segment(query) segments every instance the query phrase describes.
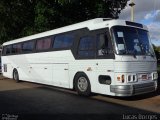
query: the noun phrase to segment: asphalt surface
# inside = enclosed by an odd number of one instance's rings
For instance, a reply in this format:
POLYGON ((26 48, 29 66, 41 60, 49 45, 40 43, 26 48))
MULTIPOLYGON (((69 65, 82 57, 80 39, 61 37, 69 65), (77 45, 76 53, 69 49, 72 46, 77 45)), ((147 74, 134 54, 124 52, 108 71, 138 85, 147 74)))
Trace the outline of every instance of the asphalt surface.
POLYGON ((0 120, 31 120, 29 119, 38 120, 48 120, 52 119, 69 120, 74 120, 78 119, 85 120, 102 120, 100 119, 109 120, 122 120, 135 119, 160 120, 160 99, 159 92, 157 93, 137 97, 125 98, 120 98, 98 95, 90 97, 84 97, 77 95, 77 93, 73 91, 59 88, 31 83, 25 82, 16 83, 16 82, 10 79, 5 79, 2 77, 0 77, 0 120), (152 104, 154 99, 154 104, 150 105, 149 102, 150 100, 152 104), (136 105, 139 106, 141 105, 141 107, 136 107, 136 105), (142 107, 142 103, 147 103, 143 105, 142 107), (151 107, 153 109, 148 109, 151 107), (146 102, 146 98, 148 101, 146 102))

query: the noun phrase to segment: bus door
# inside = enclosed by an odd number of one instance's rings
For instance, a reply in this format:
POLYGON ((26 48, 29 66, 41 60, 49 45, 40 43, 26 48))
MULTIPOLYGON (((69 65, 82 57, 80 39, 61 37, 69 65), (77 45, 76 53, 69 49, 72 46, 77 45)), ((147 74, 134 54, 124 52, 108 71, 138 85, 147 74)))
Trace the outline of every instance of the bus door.
POLYGON ((113 47, 109 33, 109 29, 108 29, 104 28, 106 29, 103 29, 95 31, 94 30, 94 34, 96 38, 96 71, 98 83, 99 87, 98 86, 99 91, 103 93, 104 92, 110 91, 110 86, 112 83, 114 79, 114 63, 115 55, 114 57, 113 47), (104 87, 104 89, 101 88, 104 87))

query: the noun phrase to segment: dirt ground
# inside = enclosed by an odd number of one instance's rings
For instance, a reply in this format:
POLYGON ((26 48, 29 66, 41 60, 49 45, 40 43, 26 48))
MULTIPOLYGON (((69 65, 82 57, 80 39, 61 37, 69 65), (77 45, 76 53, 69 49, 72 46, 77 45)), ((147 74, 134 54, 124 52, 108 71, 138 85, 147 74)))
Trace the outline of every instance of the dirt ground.
MULTIPOLYGON (((90 97, 90 99, 93 99, 105 102, 108 102, 125 106, 135 108, 152 112, 155 112, 160 114, 160 89, 157 90, 159 91, 152 93, 137 96, 129 97, 126 98, 114 97, 103 95, 95 95, 90 97)), ((0 91, 4 91, 15 90, 25 89, 36 88, 44 86, 46 87, 50 87, 52 86, 47 86, 33 83, 25 82, 16 83, 14 80, 2 77, 2 75, 0 75, 0 91)), ((73 94, 76 94, 76 92, 70 90, 58 88, 55 88, 55 89, 73 94)))

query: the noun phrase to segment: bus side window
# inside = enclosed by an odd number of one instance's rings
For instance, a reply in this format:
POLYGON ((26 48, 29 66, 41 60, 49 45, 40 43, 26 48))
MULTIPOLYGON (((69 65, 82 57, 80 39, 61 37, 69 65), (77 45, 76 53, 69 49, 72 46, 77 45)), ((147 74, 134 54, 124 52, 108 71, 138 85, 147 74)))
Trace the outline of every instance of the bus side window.
POLYGON ((46 50, 50 48, 51 44, 51 38, 49 36, 48 38, 44 38, 44 39, 37 40, 36 46, 36 50, 41 51, 42 50, 46 50))
POLYGON ((15 54, 22 52, 21 51, 21 44, 20 43, 18 44, 14 44, 12 47, 12 53, 15 54))
POLYGON ((97 58, 114 59, 115 59, 114 51, 112 41, 110 37, 109 32, 105 32, 103 33, 97 34, 96 45, 97 43, 97 58))
POLYGON ((103 34, 99 34, 97 37, 97 43, 98 47, 97 45, 98 51, 98 56, 102 56, 108 54, 109 52, 108 39, 107 35, 103 34))
POLYGON ((2 51, 2 55, 6 55, 6 46, 3 46, 2 51))
POLYGON ((57 35, 54 40, 53 48, 57 49, 61 49, 70 48, 73 44, 74 38, 75 38, 74 34, 70 33, 67 34, 57 35))
POLYGON ((7 55, 11 54, 11 45, 5 47, 5 52, 4 50, 5 54, 6 55, 7 55))
POLYGON ((82 37, 79 42, 78 52, 78 56, 83 57, 94 57, 95 55, 95 45, 94 38, 90 36, 85 36, 87 37, 82 37))
POLYGON ((32 52, 34 48, 34 41, 27 41, 29 42, 24 42, 22 46, 22 51, 25 52, 32 52))

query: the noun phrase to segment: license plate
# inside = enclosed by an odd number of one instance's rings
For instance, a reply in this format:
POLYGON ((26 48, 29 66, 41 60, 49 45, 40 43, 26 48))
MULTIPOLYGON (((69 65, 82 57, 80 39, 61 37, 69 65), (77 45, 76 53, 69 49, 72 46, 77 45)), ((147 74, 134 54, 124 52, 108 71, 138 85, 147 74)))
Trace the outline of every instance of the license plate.
POLYGON ((142 75, 142 80, 148 80, 148 76, 146 75, 142 75))

